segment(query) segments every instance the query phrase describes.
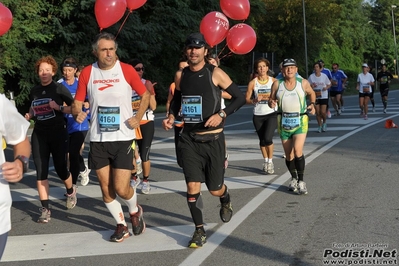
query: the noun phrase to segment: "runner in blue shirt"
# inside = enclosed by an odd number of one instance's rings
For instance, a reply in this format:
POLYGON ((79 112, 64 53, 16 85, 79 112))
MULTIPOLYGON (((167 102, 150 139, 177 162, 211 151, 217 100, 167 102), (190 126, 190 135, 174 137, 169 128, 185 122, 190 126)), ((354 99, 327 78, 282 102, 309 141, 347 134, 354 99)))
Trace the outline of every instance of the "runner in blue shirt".
POLYGON ((342 111, 341 108, 342 96, 344 89, 345 84, 347 80, 347 76, 346 75, 343 71, 339 69, 339 64, 337 63, 333 63, 332 66, 332 71, 331 73, 332 77, 331 81, 332 85, 330 89, 330 95, 332 104, 336 112, 336 115, 340 115, 342 111))

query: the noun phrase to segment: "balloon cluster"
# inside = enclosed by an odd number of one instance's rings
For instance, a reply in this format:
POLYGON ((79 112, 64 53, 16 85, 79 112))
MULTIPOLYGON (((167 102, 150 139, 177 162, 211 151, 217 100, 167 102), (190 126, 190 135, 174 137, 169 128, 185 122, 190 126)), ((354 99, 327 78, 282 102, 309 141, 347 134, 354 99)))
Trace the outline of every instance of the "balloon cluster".
POLYGON ((95 16, 101 32, 102 29, 107 28, 118 22, 123 16, 126 10, 129 9, 130 14, 134 10, 139 8, 145 4, 147 0, 96 0, 95 5, 95 16))
POLYGON ((208 44, 212 47, 220 43, 225 39, 228 47, 230 51, 236 54, 245 54, 250 52, 255 47, 256 41, 256 34, 252 27, 244 23, 237 24, 229 29, 229 24, 228 17, 234 20, 245 20, 248 18, 250 10, 250 5, 249 0, 220 0, 220 6, 223 13, 215 11, 213 11, 204 16, 200 24, 200 30, 208 44))
POLYGON ((0 36, 1 36, 8 32, 12 25, 13 17, 11 11, 5 6, 1 3, 0 4, 0 36))

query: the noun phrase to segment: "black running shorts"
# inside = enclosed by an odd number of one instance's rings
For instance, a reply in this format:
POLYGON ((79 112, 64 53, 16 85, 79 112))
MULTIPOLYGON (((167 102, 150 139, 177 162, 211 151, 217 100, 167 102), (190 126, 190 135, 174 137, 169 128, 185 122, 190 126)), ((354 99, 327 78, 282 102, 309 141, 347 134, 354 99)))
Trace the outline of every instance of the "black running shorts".
POLYGON ((134 152, 131 146, 133 139, 128 141, 101 142, 90 142, 90 151, 88 159, 88 165, 90 169, 97 170, 102 168, 108 165, 111 165, 113 169, 122 169, 133 170, 133 160, 134 152))
POLYGON ((177 147, 185 178, 186 183, 193 182, 198 182, 205 183, 209 191, 216 191, 222 189, 224 182, 224 176, 225 168, 224 170, 225 152, 225 138, 223 132, 221 132, 218 138, 212 141, 203 143, 194 141, 188 132, 182 132, 177 147))

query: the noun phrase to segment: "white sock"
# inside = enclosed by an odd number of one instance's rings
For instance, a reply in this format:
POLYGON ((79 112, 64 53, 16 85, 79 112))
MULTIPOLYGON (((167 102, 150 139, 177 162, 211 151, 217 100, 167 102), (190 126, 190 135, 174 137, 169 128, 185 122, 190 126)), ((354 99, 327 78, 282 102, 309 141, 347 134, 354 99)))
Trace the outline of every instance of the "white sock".
POLYGON ((117 223, 118 224, 122 224, 125 226, 127 226, 126 221, 125 223, 124 214, 121 205, 117 200, 113 200, 113 201, 109 203, 105 203, 106 206, 109 211, 117 223))
POLYGON ((127 199, 129 200, 124 200, 124 201, 128 207, 129 211, 130 214, 135 213, 138 211, 137 202, 137 196, 136 189, 133 189, 134 193, 132 197, 133 198, 127 199))
POLYGON ((141 157, 139 157, 136 161, 137 164, 140 164, 142 161, 141 157))
POLYGON ((272 158, 268 158, 268 162, 271 163, 272 163, 272 158))
POLYGON ((268 158, 264 158, 264 162, 267 163, 268 163, 269 159, 268 158))

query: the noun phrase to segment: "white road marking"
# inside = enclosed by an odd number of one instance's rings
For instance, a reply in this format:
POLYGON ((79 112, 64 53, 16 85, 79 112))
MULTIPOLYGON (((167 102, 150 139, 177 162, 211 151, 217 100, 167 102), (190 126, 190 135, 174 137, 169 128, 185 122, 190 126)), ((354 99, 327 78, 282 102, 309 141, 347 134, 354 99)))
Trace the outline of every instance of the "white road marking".
MULTIPOLYGON (((95 231, 55 234, 12 236, 8 237, 7 246, 2 258, 2 262, 19 261, 27 261, 31 260, 82 257, 112 254, 138 253, 186 249, 194 229, 193 225, 184 225, 146 228, 146 230, 142 235, 136 236, 133 235, 123 241, 123 244, 110 242, 109 237, 113 234, 113 230, 101 231, 95 231)), ((206 224, 206 228, 212 229, 218 224, 216 223, 206 224)))

